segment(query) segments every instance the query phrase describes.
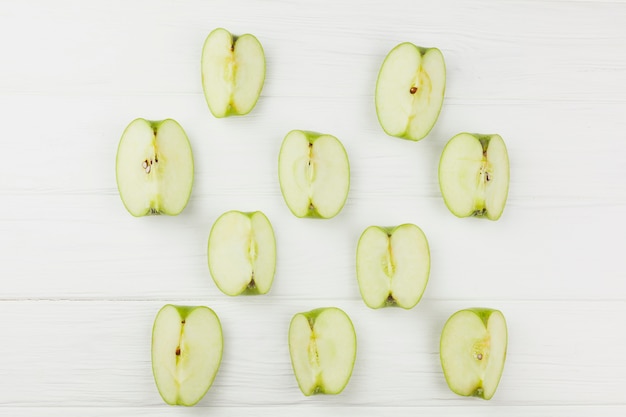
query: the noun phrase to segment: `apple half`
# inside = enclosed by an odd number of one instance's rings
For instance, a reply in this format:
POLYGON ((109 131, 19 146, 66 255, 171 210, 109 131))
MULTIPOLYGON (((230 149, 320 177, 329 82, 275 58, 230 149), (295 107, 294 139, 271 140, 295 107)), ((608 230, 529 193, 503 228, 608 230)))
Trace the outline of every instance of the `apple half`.
POLYGON ((337 215, 343 207, 347 199, 350 183, 350 168, 347 154, 344 147, 338 139, 331 135, 299 130, 293 130, 287 134, 283 141, 279 155, 278 175, 282 194, 287 205, 293 214, 298 217, 331 218, 337 215))
POLYGON ((505 319, 501 311, 485 308, 473 308, 459 311, 452 315, 445 324, 441 335, 440 348, 440 358, 445 378, 449 387, 454 393, 464 396, 475 396, 488 400, 492 398, 500 381, 506 357, 507 345, 507 328, 505 319))
POLYGON ((212 114, 218 118, 234 115, 244 115, 249 113, 254 107, 261 93, 265 77, 265 58, 263 49, 257 38, 249 33, 236 37, 223 28, 217 28, 208 35, 203 46, 201 62, 202 85, 206 101, 212 114))
POLYGON ((293 370, 298 384, 303 394, 307 396, 315 394, 339 394, 346 386, 350 379, 356 357, 356 335, 352 322, 346 313, 339 308, 329 307, 296 314, 292 319, 290 325, 288 339, 290 353, 293 370))
POLYGON ((396 227, 388 227, 370 226, 364 231, 359 240, 357 248, 356 266, 357 278, 361 295, 367 306, 375 309, 392 305, 396 305, 405 309, 412 309, 421 299, 429 279, 430 265, 430 255, 428 242, 424 233, 419 227, 413 224, 404 224, 396 227))
POLYGON ((210 272, 217 287, 224 293, 231 296, 242 294, 266 294, 270 289, 275 275, 276 259, 276 247, 275 238, 272 226, 267 217, 260 211, 246 213, 238 211, 230 211, 223 214, 217 219, 212 228, 209 236, 207 253, 210 272))
POLYGON ((171 405, 193 406, 202 399, 213 383, 221 362, 223 347, 222 329, 219 319, 213 310, 204 306, 176 306, 167 304, 160 310, 155 318, 152 335, 152 366, 154 378, 159 392, 165 402, 171 405))
POLYGON ((509 186, 509 162, 507 149, 503 140, 498 134, 492 134, 486 135, 482 134, 460 133, 452 138, 447 144, 442 153, 439 165, 439 182, 442 195, 446 205, 451 212, 458 217, 465 217, 472 216, 485 217, 491 220, 497 220, 501 217, 506 203, 509 186))
POLYGON ((194 164, 191 146, 183 128, 175 120, 150 121, 139 117, 131 122, 125 130, 119 143, 116 159, 116 180, 120 196, 125 207, 135 217, 153 214, 179 215, 186 206, 191 194, 194 177, 194 164))
POLYGON ((425 137, 431 131, 437 120, 443 104, 446 80, 446 69, 443 55, 439 49, 419 47, 409 42, 405 42, 398 45, 389 52, 380 69, 377 81, 375 95, 375 105, 379 122, 384 131, 391 136, 417 141, 425 137))

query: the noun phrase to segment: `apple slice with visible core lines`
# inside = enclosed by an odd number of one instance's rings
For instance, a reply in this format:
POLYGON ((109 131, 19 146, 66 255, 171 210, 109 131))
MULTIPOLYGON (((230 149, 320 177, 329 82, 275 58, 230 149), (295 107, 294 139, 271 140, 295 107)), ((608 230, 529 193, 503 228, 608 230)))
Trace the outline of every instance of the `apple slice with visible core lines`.
POLYGON ((420 228, 413 224, 405 224, 395 227, 386 227, 370 226, 363 233, 358 241, 356 263, 358 284, 364 302, 371 308, 379 308, 391 305, 395 305, 407 309, 413 308, 420 300, 428 283, 430 268, 430 256, 429 247, 426 237, 420 228))
POLYGON ((202 81, 204 94, 211 113, 218 118, 234 115, 245 115, 253 109, 260 95, 265 80, 265 58, 263 49, 257 38, 251 34, 247 34, 237 37, 221 27, 214 30, 207 36, 203 48, 201 62, 202 81))
POLYGON ((439 165, 439 182, 442 195, 446 205, 451 212, 458 217, 476 216, 496 220, 502 215, 507 199, 509 184, 509 161, 506 147, 501 137, 496 134, 489 135, 461 133, 452 138, 447 144, 442 153, 439 165))
POLYGON ((500 381, 506 357, 507 345, 507 328, 505 319, 502 313, 497 310, 482 308, 473 308, 459 311, 452 315, 445 324, 441 335, 440 348, 440 358, 445 378, 450 389, 457 394, 464 396, 475 396, 488 400, 492 398, 500 381))
POLYGON ((192 151, 189 141, 182 127, 175 120, 149 121, 141 117, 131 122, 125 130, 119 143, 116 160, 116 180, 121 199, 129 212, 137 217, 149 214, 160 214, 177 215, 185 208, 190 197, 194 178, 194 167, 192 151))
POLYGON ((220 366, 223 348, 223 339, 220 321, 214 311, 207 307, 201 306, 176 306, 167 304, 161 309, 155 318, 152 335, 152 366, 154 378, 159 392, 166 404, 192 406, 202 399, 212 384, 220 366))
POLYGON ((347 154, 341 142, 335 137, 330 135, 298 130, 293 130, 287 134, 280 149, 278 174, 282 194, 287 205, 294 215, 298 217, 332 218, 340 212, 346 201, 350 184, 350 168, 347 154))
POLYGON ((214 281, 219 289, 224 293, 231 296, 242 294, 266 294, 270 289, 275 275, 276 257, 276 245, 273 229, 267 217, 260 211, 245 213, 238 211, 229 211, 220 216, 213 225, 209 236, 207 253, 209 268, 214 281))
POLYGON ((439 49, 418 47, 411 43, 406 42, 398 45, 389 52, 380 69, 377 81, 375 95, 375 103, 377 115, 381 126, 385 132, 391 136, 417 141, 423 138, 431 131, 437 120, 443 103, 446 80, 446 70, 443 55, 439 49))
POLYGON ((292 318, 289 330, 288 340, 292 365, 297 382, 303 394, 307 396, 320 393, 325 394, 339 394, 349 382, 356 357, 356 335, 352 322, 346 313, 340 309, 333 307, 328 307, 297 314, 292 318))

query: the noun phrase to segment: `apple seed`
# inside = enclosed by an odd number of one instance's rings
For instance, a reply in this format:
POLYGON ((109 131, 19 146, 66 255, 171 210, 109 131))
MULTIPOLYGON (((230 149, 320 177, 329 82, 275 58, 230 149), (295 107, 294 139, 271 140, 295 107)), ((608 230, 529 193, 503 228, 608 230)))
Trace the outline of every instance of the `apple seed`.
POLYGON ((418 88, 414 86, 410 88, 410 94, 412 94, 412 95, 416 93, 418 89, 416 89, 418 88))

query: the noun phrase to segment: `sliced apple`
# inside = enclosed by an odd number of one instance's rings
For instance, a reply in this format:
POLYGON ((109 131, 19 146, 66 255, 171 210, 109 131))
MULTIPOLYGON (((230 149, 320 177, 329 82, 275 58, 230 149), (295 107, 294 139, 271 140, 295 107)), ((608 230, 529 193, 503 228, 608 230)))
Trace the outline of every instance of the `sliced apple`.
POLYGON ((214 311, 207 307, 180 306, 166 305, 158 313, 154 322, 152 337, 152 365, 153 373, 158 390, 166 404, 192 406, 201 400, 213 383, 221 362, 223 347, 223 339, 220 321, 214 311))
POLYGON ((365 304, 374 309, 394 305, 407 309, 413 308, 420 300, 428 283, 430 268, 430 257, 429 246, 425 235, 419 227, 413 224, 404 224, 396 227, 387 227, 371 226, 366 229, 361 236, 358 243, 356 265, 359 288, 365 304))
POLYGON ((427 136, 435 124, 441 110, 444 97, 446 80, 446 70, 443 55, 439 49, 418 47, 411 43, 407 42, 398 45, 389 52, 382 65, 377 80, 375 96, 375 105, 380 125, 387 134, 396 137, 417 141, 427 136))
POLYGON ((221 27, 212 31, 208 36, 205 41, 202 53, 201 66, 203 90, 209 108, 213 115, 218 118, 234 115, 245 115, 253 109, 260 95, 265 80, 265 58, 263 49, 257 38, 251 34, 247 34, 237 37, 221 27))
POLYGON ((330 135, 298 130, 293 130, 287 134, 280 149, 278 174, 281 190, 286 203, 289 208, 296 217, 332 218, 340 212, 344 205, 348 194, 350 182, 350 168, 347 154, 341 142, 335 137, 330 135))
POLYGON ((439 182, 442 195, 449 210, 458 217, 465 217, 472 216, 485 217, 491 220, 498 220, 502 214, 506 203, 509 186, 509 161, 506 147, 501 137, 496 134, 486 135, 480 134, 460 133, 452 138, 445 147, 442 153, 439 165, 439 182))
POLYGON ((229 211, 220 216, 214 224, 210 233, 207 252, 209 268, 214 281, 219 289, 225 294, 233 296, 241 294, 266 294, 270 289, 275 275, 276 257, 276 245, 273 229, 267 217, 260 211, 245 213, 238 211, 229 211))
POLYGON ((356 334, 352 323, 347 314, 340 309, 333 307, 329 307, 296 314, 291 321, 289 332, 289 346, 292 365, 297 382, 303 394, 307 396, 315 394, 339 394, 349 382, 356 357, 356 334))
POLYGON ((182 127, 175 120, 151 121, 139 118, 129 124, 122 136, 118 147, 116 161, 116 178, 120 197, 127 210, 134 216, 143 216, 149 214, 160 214, 177 215, 185 208, 190 197, 194 178, 194 167, 192 151, 189 141, 182 127))
POLYGON ((497 310, 482 308, 474 308, 459 311, 452 315, 445 324, 441 335, 440 348, 440 358, 445 378, 450 389, 457 394, 464 396, 475 396, 488 400, 492 398, 500 381, 506 357, 507 345, 507 328, 505 319, 502 313, 497 310))

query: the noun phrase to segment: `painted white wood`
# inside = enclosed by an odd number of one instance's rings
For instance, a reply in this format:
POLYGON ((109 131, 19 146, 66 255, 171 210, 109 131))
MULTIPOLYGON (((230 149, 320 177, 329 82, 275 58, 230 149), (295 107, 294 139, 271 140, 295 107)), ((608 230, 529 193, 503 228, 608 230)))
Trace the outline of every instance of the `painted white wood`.
POLYGON ((2 118, 0 192, 0 415, 129 416, 177 414, 246 415, 393 415, 624 415, 626 411, 626 334, 626 220, 626 1, 363 1, 359 2, 211 1, 0 1, 0 113, 2 118), (186 211, 178 217, 133 218, 125 211, 117 193, 114 166, 117 144, 124 127, 135 117, 178 119, 189 135, 196 163, 195 189, 186 211), (150 330, 155 312, 166 302, 211 305, 221 317, 226 337, 224 363, 213 388, 196 409, 173 409, 162 405, 150 374, 150 330), (376 76, 385 54, 401 40, 442 49, 449 78, 442 115, 430 135, 418 144, 385 136, 378 124, 372 100, 376 76), (353 269, 359 234, 370 224, 392 225, 411 221, 423 228, 431 244, 432 274, 424 299, 414 310, 370 310, 361 302, 353 269), (345 208, 335 219, 324 221, 294 219, 284 204, 277 181, 277 155, 283 136, 294 127, 336 134, 348 150, 352 171, 351 191, 345 208), (505 214, 498 222, 454 218, 445 208, 438 189, 437 164, 446 141, 460 130, 502 134, 511 158, 511 186, 505 214), (445 386, 438 360, 438 336, 444 321, 457 309, 478 305, 500 308, 506 315, 510 333, 509 356, 500 388, 491 402, 456 397, 445 386), (305 398, 298 392, 289 363, 285 332, 293 313, 324 305, 337 305, 350 313, 359 334, 358 360, 349 387, 340 396, 305 398), (206 245, 211 224, 222 212, 232 209, 265 211, 275 227, 279 264, 274 285, 268 296, 231 298, 218 293, 206 265, 206 245), (202 94, 199 75, 200 48, 208 32, 217 25, 258 36, 267 56, 267 80, 257 107, 246 117, 217 120, 210 115, 202 94))
MULTIPOLYGON (((260 407, 275 405, 314 407, 332 406, 417 407, 564 406, 620 405, 626 380, 624 333, 615 331, 616 321, 626 317, 626 302, 534 301, 505 302, 484 299, 482 305, 499 309, 505 314, 509 331, 509 345, 507 361, 499 390, 490 402, 460 397, 450 392, 443 377, 438 352, 440 331, 450 314, 473 304, 466 301, 423 301, 412 312, 399 309, 371 310, 360 301, 332 300, 331 304, 342 308, 351 317, 357 333, 357 359, 350 383, 340 396, 303 397, 292 373, 287 343, 289 322, 295 313, 329 305, 327 299, 273 300, 268 297, 229 298, 223 296, 205 300, 178 300, 185 304, 209 305, 220 317, 225 339, 223 361, 213 386, 199 406, 235 407, 260 407)), ((4 375, 0 382, 0 406, 156 407, 162 403, 153 381, 150 362, 150 341, 153 318, 166 301, 19 301, 0 304, 0 332, 7 342, 0 345, 0 367, 4 375)))

